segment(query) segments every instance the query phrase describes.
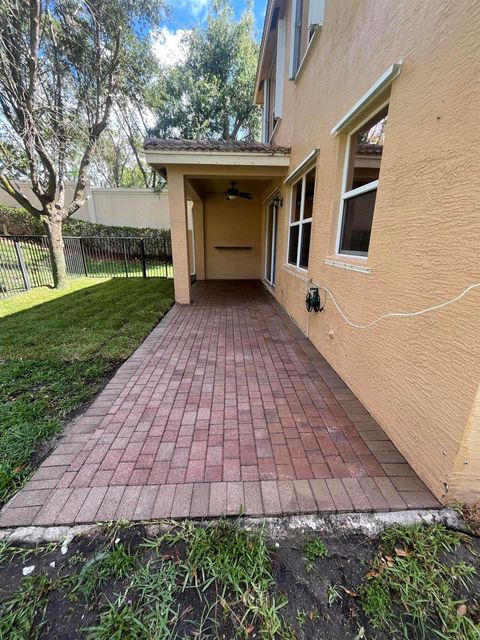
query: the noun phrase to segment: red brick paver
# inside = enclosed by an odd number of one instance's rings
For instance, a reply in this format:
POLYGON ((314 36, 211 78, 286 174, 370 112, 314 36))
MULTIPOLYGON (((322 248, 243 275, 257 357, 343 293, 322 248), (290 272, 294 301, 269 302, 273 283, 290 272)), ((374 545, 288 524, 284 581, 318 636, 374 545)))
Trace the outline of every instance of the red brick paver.
POLYGON ((365 511, 440 506, 382 430, 329 365, 258 281, 210 281, 194 284, 192 305, 174 307, 118 372, 84 414, 71 425, 57 447, 0 515, 0 526, 92 522, 97 520, 219 516, 225 514, 275 515, 321 511, 365 511))

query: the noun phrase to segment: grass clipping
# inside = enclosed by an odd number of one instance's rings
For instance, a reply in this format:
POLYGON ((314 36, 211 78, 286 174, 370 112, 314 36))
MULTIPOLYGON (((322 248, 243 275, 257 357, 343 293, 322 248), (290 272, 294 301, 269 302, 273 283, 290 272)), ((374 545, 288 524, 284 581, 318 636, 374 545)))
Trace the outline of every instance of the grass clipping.
POLYGON ((447 555, 453 553, 462 541, 458 533, 450 531, 441 525, 430 527, 417 525, 412 527, 394 527, 386 531, 381 538, 380 552, 375 558, 366 583, 360 588, 360 598, 363 609, 373 627, 389 632, 391 638, 421 639, 434 637, 451 640, 478 640, 480 633, 478 603, 469 603, 467 598, 459 598, 456 594, 461 591, 468 593, 469 582, 475 571, 474 566, 461 562, 454 564, 447 562, 447 555))

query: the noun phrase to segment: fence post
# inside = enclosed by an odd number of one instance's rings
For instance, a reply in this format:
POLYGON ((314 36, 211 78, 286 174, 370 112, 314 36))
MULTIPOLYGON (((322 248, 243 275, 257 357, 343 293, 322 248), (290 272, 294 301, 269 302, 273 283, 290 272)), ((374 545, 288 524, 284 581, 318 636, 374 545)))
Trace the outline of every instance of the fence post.
POLYGON ((142 261, 143 277, 145 278, 147 277, 146 268, 145 249, 145 241, 143 237, 141 239, 141 253, 142 261))
POLYGON ((165 277, 168 278, 168 263, 167 246, 166 239, 162 237, 163 243, 163 247, 164 263, 165 273, 165 277))
POLYGON ((80 237, 80 246, 83 264, 85 275, 85 277, 88 277, 87 263, 86 258, 83 240, 83 237, 80 237))
POLYGON ((128 279, 129 276, 128 269, 128 265, 126 247, 126 243, 124 239, 123 242, 123 250, 124 258, 125 274, 128 279))
POLYGON ((14 244, 16 253, 24 284, 26 290, 30 290, 32 287, 27 267, 21 246, 17 236, 14 236, 14 244))

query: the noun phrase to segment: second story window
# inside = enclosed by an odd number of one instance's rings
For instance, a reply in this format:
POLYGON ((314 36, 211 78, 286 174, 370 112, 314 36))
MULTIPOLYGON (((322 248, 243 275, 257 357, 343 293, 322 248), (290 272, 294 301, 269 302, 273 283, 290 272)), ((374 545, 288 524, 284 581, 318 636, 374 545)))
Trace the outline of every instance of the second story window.
POLYGON ((291 16, 292 26, 290 66, 290 78, 294 79, 300 68, 303 59, 318 27, 322 26, 323 22, 324 4, 324 0, 292 0, 292 12, 291 16))
POLYGON ((288 263, 303 269, 308 269, 311 232, 314 194, 315 190, 315 168, 313 168, 292 185, 291 213, 289 229, 288 258, 288 263))
POLYGON ((273 132, 277 118, 276 113, 276 66, 275 63, 272 67, 269 77, 265 82, 264 117, 264 142, 269 142, 273 132))
POLYGON ((272 136, 277 121, 282 117, 283 103, 283 92, 285 69, 285 21, 281 19, 276 22, 276 48, 274 53, 270 71, 268 76, 264 82, 263 127, 263 142, 269 142, 272 136))

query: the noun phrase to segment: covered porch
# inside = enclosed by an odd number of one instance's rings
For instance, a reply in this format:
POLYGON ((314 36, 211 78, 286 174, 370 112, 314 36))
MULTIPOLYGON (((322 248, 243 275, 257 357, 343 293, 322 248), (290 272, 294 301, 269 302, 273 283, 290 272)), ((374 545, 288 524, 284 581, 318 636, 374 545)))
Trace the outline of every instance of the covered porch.
POLYGON ((147 161, 167 178, 169 202, 176 302, 183 304, 190 304, 192 275, 198 280, 244 279, 273 281, 274 259, 274 235, 276 231, 276 222, 271 204, 278 194, 290 163, 289 149, 262 143, 172 140, 153 140, 146 140, 145 151, 147 161))

